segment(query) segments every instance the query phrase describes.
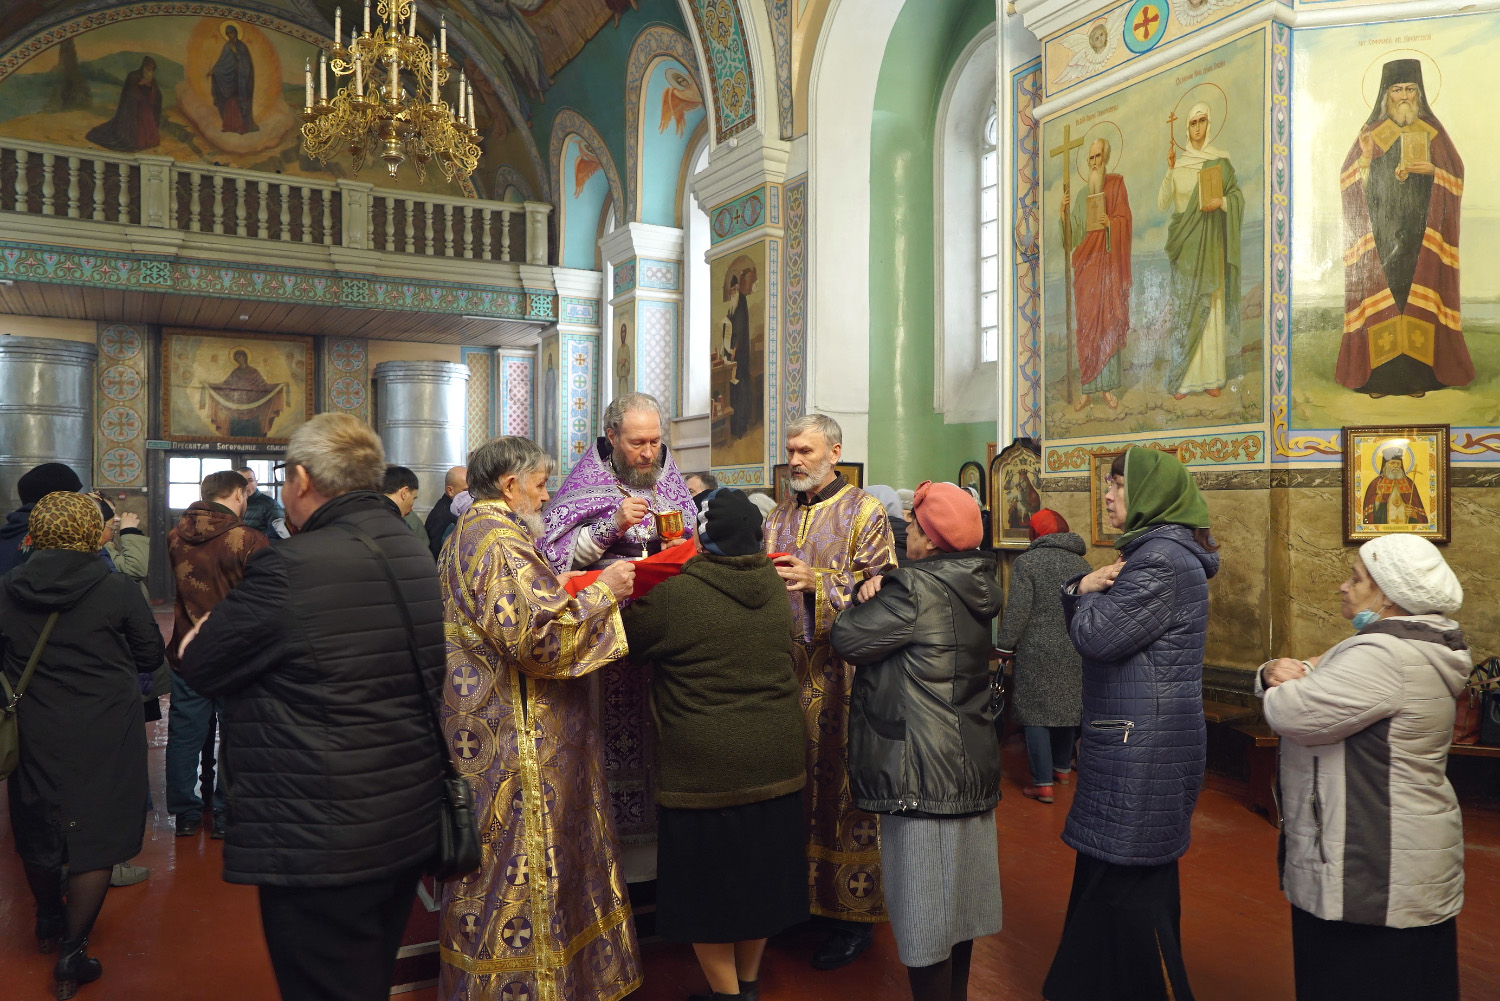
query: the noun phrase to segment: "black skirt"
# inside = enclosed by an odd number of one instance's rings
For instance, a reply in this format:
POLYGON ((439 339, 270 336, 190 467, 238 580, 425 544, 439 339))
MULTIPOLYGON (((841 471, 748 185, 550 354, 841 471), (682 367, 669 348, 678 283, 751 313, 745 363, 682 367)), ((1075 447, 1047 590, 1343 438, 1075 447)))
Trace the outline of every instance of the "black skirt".
POLYGON ((1180 939, 1180 891, 1177 861, 1149 866, 1128 866, 1111 863, 1078 853, 1062 939, 1042 991, 1047 1001, 1193 1001, 1182 957, 1180 939))
POLYGON ((1426 927, 1395 928, 1321 919, 1306 911, 1292 907, 1292 931, 1297 1001, 1409 1001, 1418 997, 1425 1001, 1459 1001, 1459 978, 1455 919, 1426 927))
POLYGON ((806 833, 801 791, 765 801, 720 809, 658 808, 657 932, 664 940, 681 942, 724 943, 767 938, 806 920, 809 914, 805 844, 806 833))

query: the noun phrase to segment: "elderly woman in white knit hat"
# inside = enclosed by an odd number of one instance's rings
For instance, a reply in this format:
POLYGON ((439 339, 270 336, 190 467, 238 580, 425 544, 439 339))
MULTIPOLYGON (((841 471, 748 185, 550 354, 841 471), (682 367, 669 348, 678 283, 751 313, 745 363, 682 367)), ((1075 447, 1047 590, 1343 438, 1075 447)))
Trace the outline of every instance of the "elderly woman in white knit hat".
POLYGON ((1410 999, 1457 1001, 1459 992, 1455 919, 1463 904, 1463 841, 1460 808, 1445 772, 1457 696, 1467 680, 1472 660, 1459 625, 1450 618, 1462 605, 1463 589, 1435 545, 1411 534, 1393 534, 1363 544, 1341 589, 1344 615, 1358 632, 1309 662, 1284 658, 1262 665, 1255 684, 1268 722, 1281 736, 1282 886, 1291 903, 1296 990, 1299 1001, 1410 999))

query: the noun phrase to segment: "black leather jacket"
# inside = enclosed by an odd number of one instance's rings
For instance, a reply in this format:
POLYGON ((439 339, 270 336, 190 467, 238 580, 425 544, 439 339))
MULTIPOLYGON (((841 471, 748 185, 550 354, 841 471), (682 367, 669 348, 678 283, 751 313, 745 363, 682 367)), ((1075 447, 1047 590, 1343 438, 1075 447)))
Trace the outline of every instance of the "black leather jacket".
POLYGON ((851 788, 856 805, 866 811, 950 816, 979 813, 993 808, 1000 798, 1000 752, 988 706, 991 624, 1003 601, 995 576, 995 554, 970 551, 936 554, 887 574, 881 590, 869 601, 843 612, 832 627, 832 642, 839 655, 857 666, 852 693, 849 736, 851 788))

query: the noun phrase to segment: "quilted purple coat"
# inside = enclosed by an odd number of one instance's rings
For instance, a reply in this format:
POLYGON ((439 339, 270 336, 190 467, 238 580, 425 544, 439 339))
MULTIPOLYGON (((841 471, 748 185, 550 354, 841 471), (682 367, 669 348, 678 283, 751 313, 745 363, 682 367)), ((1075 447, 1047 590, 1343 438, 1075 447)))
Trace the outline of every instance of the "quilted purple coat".
POLYGON ((1208 579, 1218 571, 1219 557, 1197 545, 1189 528, 1164 524, 1124 547, 1125 566, 1109 590, 1085 595, 1071 594, 1082 575, 1070 579, 1061 592, 1071 638, 1083 660, 1083 723, 1076 795, 1062 836, 1065 843, 1084 854, 1120 865, 1155 865, 1175 860, 1186 852, 1190 839, 1190 822, 1203 777, 1206 751, 1202 698, 1202 672, 1208 614, 1208 579))

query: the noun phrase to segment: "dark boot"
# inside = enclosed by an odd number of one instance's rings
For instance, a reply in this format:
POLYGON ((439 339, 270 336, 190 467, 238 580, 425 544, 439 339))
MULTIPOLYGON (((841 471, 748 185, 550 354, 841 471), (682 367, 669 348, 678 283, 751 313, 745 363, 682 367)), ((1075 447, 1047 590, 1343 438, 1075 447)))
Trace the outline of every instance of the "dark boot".
POLYGON ((57 951, 62 938, 66 930, 66 913, 61 911, 54 914, 46 914, 39 911, 36 918, 35 932, 38 943, 38 951, 42 954, 50 954, 57 951))
POLYGON ((759 985, 758 980, 752 981, 739 981, 741 1001, 759 1001, 759 985))
POLYGON ((870 947, 873 939, 873 924, 835 920, 828 938, 814 954, 811 965, 818 970, 831 970, 840 968, 854 961, 870 947))
POLYGON ((64 940, 61 944, 60 955, 54 968, 55 996, 59 1001, 74 998, 80 985, 98 980, 102 973, 102 966, 98 960, 87 956, 87 936, 76 941, 64 940))

